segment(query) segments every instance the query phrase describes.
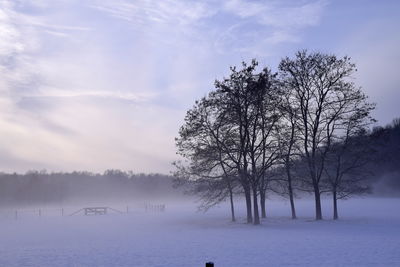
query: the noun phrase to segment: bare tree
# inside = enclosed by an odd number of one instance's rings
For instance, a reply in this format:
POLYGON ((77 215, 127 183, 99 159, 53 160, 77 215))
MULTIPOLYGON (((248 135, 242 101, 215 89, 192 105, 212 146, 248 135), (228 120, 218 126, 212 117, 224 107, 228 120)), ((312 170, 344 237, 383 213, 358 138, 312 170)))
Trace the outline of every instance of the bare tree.
MULTIPOLYGON (((237 148, 239 152, 241 161, 237 167, 240 177, 245 177, 246 183, 243 183, 246 199, 251 195, 252 199, 254 219, 253 224, 260 224, 260 219, 258 203, 259 185, 264 182, 265 174, 266 170, 271 167, 278 157, 278 152, 275 135, 274 133, 279 120, 278 112, 279 94, 279 89, 276 85, 275 76, 267 68, 257 74, 254 73, 257 63, 254 59, 250 65, 243 64, 243 68, 240 72, 233 68, 229 78, 216 83, 217 92, 224 97, 220 98, 225 100, 224 105, 227 109, 238 132, 237 148)), ((252 203, 248 200, 247 204, 252 203)))
POLYGON ((291 101, 294 101, 291 96, 290 91, 286 90, 285 94, 283 94, 282 99, 283 99, 280 106, 283 123, 279 129, 279 135, 278 133, 279 143, 278 141, 279 146, 280 158, 286 175, 287 189, 287 194, 289 198, 290 202, 292 219, 297 219, 296 212, 294 201, 293 174, 293 161, 298 157, 299 149, 298 147, 300 138, 297 133, 298 123, 299 118, 298 111, 291 101))
POLYGON ((360 194, 369 192, 369 187, 366 181, 371 174, 367 167, 373 158, 372 156, 374 151, 370 144, 367 132, 367 127, 375 121, 369 115, 374 106, 365 102, 366 97, 357 90, 353 96, 353 99, 358 99, 358 101, 353 101, 353 107, 349 106, 346 119, 341 121, 337 127, 343 130, 342 134, 332 138, 332 145, 327 157, 327 163, 325 167, 326 181, 329 190, 333 198, 333 220, 338 219, 338 213, 337 200, 350 197, 355 194, 360 194))
POLYGON ((331 148, 332 139, 339 130, 336 127, 339 121, 346 120, 346 115, 349 106, 353 106, 354 102, 359 100, 352 98, 355 92, 360 90, 350 80, 351 76, 356 70, 355 66, 348 57, 338 58, 334 55, 318 53, 308 53, 306 50, 297 52, 295 59, 284 58, 279 65, 280 75, 285 88, 289 93, 292 107, 299 112, 298 130, 302 146, 301 153, 307 163, 307 167, 309 175, 309 179, 312 185, 315 201, 316 220, 322 219, 321 198, 320 182, 323 175, 327 154, 331 148))
POLYGON ((224 200, 229 196, 231 208, 231 215, 232 221, 236 220, 234 212, 233 192, 237 182, 233 178, 237 176, 234 169, 230 164, 230 151, 225 152, 229 142, 228 139, 232 137, 229 129, 229 125, 225 123, 224 116, 217 107, 215 98, 211 97, 208 99, 204 98, 200 101, 197 101, 194 107, 188 111, 185 120, 185 125, 181 127, 179 134, 180 138, 176 138, 176 144, 178 148, 178 154, 188 160, 188 164, 182 164, 182 162, 175 162, 176 170, 174 174, 176 178, 176 183, 189 185, 190 193, 199 195, 202 201, 201 208, 205 210, 219 203, 224 200))
POLYGON ((177 138, 178 153, 189 161, 188 173, 202 179, 207 178, 214 179, 218 177, 236 177, 244 192, 247 210, 247 219, 249 223, 259 224, 260 220, 258 203, 259 185, 263 181, 265 171, 270 168, 279 155, 274 133, 279 120, 277 109, 279 98, 279 91, 275 81, 275 77, 267 68, 259 73, 255 73, 258 63, 254 60, 248 65, 243 62, 242 69, 238 70, 232 66, 230 76, 221 81, 215 81, 216 90, 211 92, 207 97, 196 103, 194 107, 187 113, 184 124, 179 133, 181 137, 177 138))

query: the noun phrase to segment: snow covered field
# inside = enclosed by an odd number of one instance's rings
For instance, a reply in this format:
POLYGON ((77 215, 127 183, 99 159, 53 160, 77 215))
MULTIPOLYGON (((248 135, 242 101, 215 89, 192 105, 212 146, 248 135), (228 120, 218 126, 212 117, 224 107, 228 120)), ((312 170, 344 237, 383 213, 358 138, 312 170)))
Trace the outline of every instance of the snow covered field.
POLYGON ((203 266, 208 261, 214 261, 216 267, 231 266, 400 266, 400 199, 369 198, 340 201, 339 221, 331 221, 330 200, 325 201, 326 206, 324 210, 325 221, 313 221, 313 208, 311 200, 302 200, 297 202, 299 219, 293 222, 289 217, 289 207, 287 202, 274 200, 268 207, 269 217, 259 226, 245 225, 243 206, 238 206, 239 223, 231 223, 227 207, 223 205, 204 214, 195 212, 195 206, 189 203, 184 205, 168 204, 165 213, 147 213, 139 209, 128 214, 111 214, 103 216, 44 216, 40 217, 28 216, 18 219, 0 218, 0 266, 203 266))

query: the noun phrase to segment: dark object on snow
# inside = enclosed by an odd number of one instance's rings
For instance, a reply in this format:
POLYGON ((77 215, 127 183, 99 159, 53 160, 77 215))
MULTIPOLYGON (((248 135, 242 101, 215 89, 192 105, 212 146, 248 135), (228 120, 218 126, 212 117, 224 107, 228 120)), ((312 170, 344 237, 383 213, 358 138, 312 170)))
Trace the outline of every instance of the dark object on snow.
POLYGON ((214 267, 214 263, 212 262, 207 262, 205 266, 208 267, 214 267))

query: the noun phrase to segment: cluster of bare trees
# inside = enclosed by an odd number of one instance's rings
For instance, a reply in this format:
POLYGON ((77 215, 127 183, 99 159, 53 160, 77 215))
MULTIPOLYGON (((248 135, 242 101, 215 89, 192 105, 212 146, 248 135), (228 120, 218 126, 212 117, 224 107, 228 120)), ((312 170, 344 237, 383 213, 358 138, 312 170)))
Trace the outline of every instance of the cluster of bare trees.
MULTIPOLYGON (((249 64, 243 63, 240 69, 232 67, 229 77, 215 83, 215 89, 199 101, 188 111, 176 142, 178 153, 184 160, 175 163, 176 167, 175 175, 178 183, 189 185, 190 191, 199 195, 203 201, 203 207, 207 208, 228 198, 231 204, 232 221, 235 220, 233 196, 243 193, 247 209, 247 223, 260 224, 260 217, 266 217, 265 204, 267 192, 273 191, 286 196, 290 199, 292 218, 296 219, 295 202, 295 191, 299 190, 312 192, 315 199, 316 220, 322 219, 321 194, 328 192, 332 193, 335 207, 337 199, 368 190, 363 182, 364 174, 360 171, 368 160, 368 146, 358 144, 366 134, 366 129, 372 121, 369 114, 374 107, 360 89, 352 82, 351 77, 356 70, 348 57, 340 58, 333 55, 300 51, 292 58, 284 58, 280 63, 278 72, 273 74, 269 67, 257 72, 258 63, 255 59, 249 64)), ((337 218, 337 208, 335 208, 335 218, 337 218)))

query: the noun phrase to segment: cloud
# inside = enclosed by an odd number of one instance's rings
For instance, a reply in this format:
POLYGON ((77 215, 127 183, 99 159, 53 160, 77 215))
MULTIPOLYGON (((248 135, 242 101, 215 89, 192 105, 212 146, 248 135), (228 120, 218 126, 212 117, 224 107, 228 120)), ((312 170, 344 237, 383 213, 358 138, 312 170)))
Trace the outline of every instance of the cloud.
POLYGON ((0 143, 0 170, 13 171, 24 171, 30 169, 71 170, 76 169, 99 171, 109 168, 131 169, 140 172, 168 172, 175 157, 174 140, 187 108, 191 106, 194 100, 205 95, 212 87, 214 79, 225 75, 228 67, 255 55, 268 56, 276 45, 300 42, 303 29, 317 24, 324 9, 323 2, 316 1, 299 4, 275 2, 247 1, 195 1, 173 0, 156 1, 98 0, 31 0, 2 1, 0 7, 0 135, 4 141, 0 143))
POLYGON ((170 24, 177 23, 180 25, 186 25, 195 23, 204 18, 212 16, 215 12, 210 7, 207 2, 189 1, 176 0, 154 1, 139 0, 134 2, 125 0, 109 1, 95 1, 88 6, 103 11, 114 17, 142 24, 149 22, 164 24, 170 24))
POLYGON ((221 11, 237 17, 235 24, 222 31, 214 46, 222 53, 233 50, 234 51, 255 56, 268 56, 272 49, 279 44, 292 43, 297 43, 301 41, 301 30, 304 28, 318 25, 327 3, 326 1, 299 2, 288 2, 282 1, 278 2, 231 0, 225 2, 221 9, 221 11))
POLYGON ((171 36, 165 36, 167 40, 185 37, 191 39, 196 38, 201 42, 212 42, 217 53, 236 52, 262 51, 257 46, 264 47, 269 44, 273 44, 297 42, 300 40, 300 30, 306 27, 313 26, 318 24, 326 6, 327 1, 289 2, 285 1, 281 2, 251 1, 240 0, 218 1, 191 1, 177 0, 155 1, 135 1, 120 0, 116 1, 99 1, 90 6, 114 17, 128 21, 134 26, 149 31, 154 31, 158 34, 159 26, 171 36), (256 36, 260 45, 254 45, 256 36), (215 24, 215 21, 223 22, 215 24))
POLYGON ((23 26, 25 21, 29 20, 29 16, 18 13, 14 9, 14 4, 9 1, 1 1, 0 4, 0 98, 5 98, 5 101, 12 99, 17 98, 19 94, 29 89, 30 86, 34 86, 38 81, 38 77, 33 64, 34 60, 33 57, 38 48, 38 44, 39 40, 35 34, 33 34, 33 30, 31 26, 23 26))
POLYGON ((235 14, 243 18, 253 17, 258 23, 279 28, 300 28, 317 25, 319 22, 322 14, 327 3, 326 1, 302 2, 296 3, 290 2, 289 6, 285 1, 279 2, 255 2, 251 3, 241 0, 232 0, 227 2, 226 6, 226 10, 230 11, 235 14))

